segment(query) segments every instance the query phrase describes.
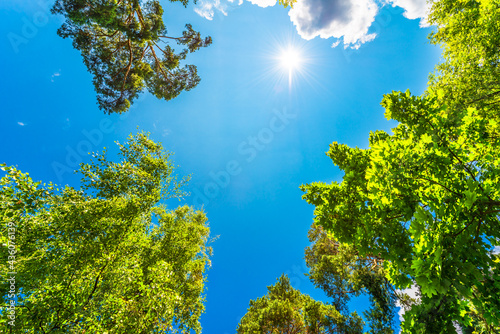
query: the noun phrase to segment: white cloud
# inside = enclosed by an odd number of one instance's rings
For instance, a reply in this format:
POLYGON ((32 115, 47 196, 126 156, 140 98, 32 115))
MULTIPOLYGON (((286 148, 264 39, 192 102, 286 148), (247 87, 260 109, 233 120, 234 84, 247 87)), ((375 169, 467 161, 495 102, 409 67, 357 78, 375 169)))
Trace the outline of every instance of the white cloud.
MULTIPOLYGON (((336 47, 343 42, 344 48, 358 48, 363 44, 376 38, 376 33, 368 33, 380 8, 387 5, 405 9, 404 16, 409 19, 420 19, 420 26, 428 26, 426 18, 430 8, 426 0, 298 0, 289 11, 290 18, 301 37, 308 40, 317 37, 326 39, 336 38, 331 47, 336 47)), ((243 3, 243 0, 200 0, 195 8, 195 12, 209 20, 213 19, 216 11, 220 11, 224 15, 228 15, 228 11, 243 3)), ((262 7, 275 6, 278 0, 246 0, 251 3, 262 7)))
POLYGON ((197 4, 194 9, 195 12, 201 16, 209 20, 213 20, 216 11, 220 11, 224 16, 227 16, 229 11, 238 6, 243 4, 243 0, 202 0, 197 2, 197 4))
POLYGON ((454 326, 456 330, 456 333, 459 334, 463 334, 463 332, 460 326, 457 322, 454 322, 454 326))
POLYGON ((252 3, 261 7, 275 6, 273 5, 275 5, 277 1, 275 0, 246 0, 252 3))
POLYGON ((390 0, 393 6, 397 6, 403 8, 405 11, 403 15, 409 19, 421 19, 420 24, 421 27, 425 27, 429 25, 426 19, 430 9, 431 5, 427 0, 390 0))
MULTIPOLYGON (((418 293, 418 287, 416 283, 410 287, 410 288, 402 290, 398 290, 398 292, 402 292, 406 294, 413 299, 414 299, 417 304, 421 303, 420 302, 420 298, 417 293, 418 293)), ((398 313, 400 322, 401 321, 402 323, 404 320, 403 316, 406 310, 402 306, 399 302, 399 301, 400 300, 396 301, 396 306, 401 308, 400 309, 398 313)), ((457 334, 463 334, 462 330, 457 322, 454 322, 454 326, 457 334)), ((401 329, 399 333, 403 332, 401 331, 401 329)))
POLYGON ((54 82, 54 78, 58 77, 62 74, 60 72, 56 72, 52 74, 51 78, 51 82, 54 82))
MULTIPOLYGON (((293 7, 289 12, 290 19, 295 25, 299 34, 306 39, 311 39, 318 36, 325 39, 333 37, 338 39, 332 46, 337 46, 343 41, 345 47, 359 48, 362 44, 372 40, 377 36, 373 33, 369 34, 368 31, 373 22, 378 11, 378 4, 373 0, 300 0, 295 3, 293 7)), ((195 12, 201 16, 209 20, 213 20, 216 11, 220 11, 223 15, 227 15, 229 9, 242 4, 244 0, 201 0, 195 8, 195 12)), ((275 0, 246 0, 253 4, 263 7, 274 6, 278 2, 275 0)))
POLYGON ((227 8, 227 6, 225 2, 221 2, 220 0, 202 0, 201 2, 200 0, 194 10, 195 10, 196 13, 205 18, 208 20, 212 20, 214 16, 216 10, 220 11, 224 16, 227 16, 226 6, 227 8))
POLYGON ((500 246, 495 246, 492 252, 492 253, 496 255, 496 254, 500 254, 500 246))
POLYGON ((378 11, 378 5, 372 0, 301 0, 296 3, 289 13, 291 20, 295 25, 300 36, 306 39, 311 39, 318 36, 322 38, 342 38, 345 47, 352 47, 357 48, 363 43, 373 40, 377 34, 369 34, 368 31, 373 22, 378 11))
MULTIPOLYGON (((415 284, 410 287, 410 288, 402 290, 398 291, 407 294, 410 298, 414 299, 418 304, 420 301, 420 299, 418 295, 417 296, 418 290, 418 286, 415 284)), ((400 307, 399 313, 398 311, 400 321, 404 320, 403 316, 406 310, 402 306, 399 302, 399 299, 396 303, 396 306, 400 307)))
POLYGON ((17 124, 21 126, 25 126, 26 124, 22 122, 17 122, 17 124))

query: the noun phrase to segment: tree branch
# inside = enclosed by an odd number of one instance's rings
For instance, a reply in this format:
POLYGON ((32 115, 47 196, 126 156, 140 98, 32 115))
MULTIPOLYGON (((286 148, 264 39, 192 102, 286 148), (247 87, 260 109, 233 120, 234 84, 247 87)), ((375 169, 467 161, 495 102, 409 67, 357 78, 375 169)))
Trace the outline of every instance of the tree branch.
POLYGON ((459 235, 464 231, 471 225, 473 224, 474 220, 476 217, 476 215, 474 215, 471 221, 463 228, 457 233, 452 235, 453 238, 457 237, 459 235))
POLYGON ((184 37, 178 37, 162 36, 157 36, 160 38, 164 38, 178 40, 182 40, 187 38, 184 37))
POLYGON ((473 173, 466 164, 464 164, 460 158, 456 155, 454 153, 449 147, 448 145, 447 148, 448 150, 452 155, 460 164, 464 166, 464 167, 468 173, 472 178, 478 185, 481 190, 486 197, 491 201, 493 201, 489 195, 485 192, 482 186, 476 179, 474 174, 473 173))
POLYGON ((429 179, 428 179, 424 177, 416 177, 416 179, 422 179, 440 186, 444 188, 450 192, 460 197, 460 198, 464 197, 462 195, 458 193, 453 191, 447 187, 443 185, 436 181, 429 179))
MULTIPOLYGON (((168 82, 172 83, 172 81, 168 78, 167 74, 163 71, 163 66, 162 68, 161 63, 158 59, 155 52, 153 47, 150 45, 149 47, 152 52, 153 56, 155 59, 155 63, 160 70, 163 75, 168 82)), ((169 72, 170 75, 172 75, 168 70, 166 71, 169 72)))
POLYGON ((133 53, 130 39, 128 39, 129 58, 129 63, 127 67, 127 71, 124 78, 121 90, 121 94, 120 98, 123 94, 123 91, 125 86, 126 80, 130 71, 132 65, 133 59, 133 53))
POLYGON ((482 100, 484 100, 488 98, 492 97, 496 95, 500 95, 500 90, 489 94, 488 94, 485 96, 479 98, 470 102, 467 103, 470 104, 478 102, 482 100))

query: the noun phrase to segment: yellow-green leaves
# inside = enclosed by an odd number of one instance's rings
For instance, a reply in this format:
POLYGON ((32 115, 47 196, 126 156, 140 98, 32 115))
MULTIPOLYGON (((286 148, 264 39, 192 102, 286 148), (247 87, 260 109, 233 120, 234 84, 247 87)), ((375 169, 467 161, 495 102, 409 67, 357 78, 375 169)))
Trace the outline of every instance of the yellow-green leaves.
POLYGON ((285 7, 286 9, 289 6, 293 8, 294 3, 298 0, 279 0, 279 4, 285 7))
POLYGON ((465 206, 469 209, 471 209, 475 202, 476 202, 478 195, 476 192, 477 187, 478 189, 478 184, 472 180, 472 178, 467 180, 467 182, 468 190, 464 190, 465 200, 465 206))
POLYGON ((462 108, 472 106, 479 107, 482 117, 498 120, 500 104, 499 62, 500 52, 498 45, 500 45, 500 7, 498 1, 465 1, 442 0, 433 2, 429 17, 429 22, 437 27, 430 37, 432 43, 442 45, 444 50, 444 62, 436 66, 436 75, 431 78, 430 84, 432 89, 438 92, 438 97, 441 102, 454 108, 458 107, 462 108))
MULTIPOLYGON (((180 333, 202 332, 199 319, 204 309, 204 287, 206 272, 210 264, 209 230, 205 214, 186 206, 171 211, 159 203, 164 199, 181 195, 180 186, 185 182, 176 180, 172 163, 161 145, 149 139, 147 134, 140 133, 129 137, 129 141, 120 147, 122 161, 110 162, 104 154, 94 154, 96 161, 81 166, 82 191, 68 187, 57 192, 51 185, 43 187, 16 169, 2 165, 7 174, 0 179, 0 198, 1 242, 7 234, 8 223, 14 220, 17 228, 16 241, 19 250, 16 267, 16 282, 23 290, 17 302, 16 327, 20 332, 41 333, 45 332, 62 333, 152 333, 177 327, 180 333)), ((2 245, 0 251, 1 257, 7 259, 8 249, 2 245)), ((7 285, 1 285, 0 290, 5 303, 7 285)), ((6 273, 5 262, 0 265, 1 273, 6 273)))
MULTIPOLYGON (((317 187, 303 186, 305 200, 315 205, 316 223, 322 226, 339 242, 356 246, 360 256, 375 254, 385 260, 388 278, 399 288, 407 287, 413 281, 417 283, 423 295, 434 304, 410 310, 409 318, 425 330, 438 325, 427 322, 433 312, 438 312, 444 329, 454 321, 467 323, 467 319, 458 315, 464 310, 456 304, 464 298, 475 305, 477 313, 489 314, 500 306, 500 290, 491 289, 485 278, 492 272, 498 275, 499 266, 488 255, 492 247, 484 240, 500 238, 500 149, 500 138, 497 134, 496 121, 490 122, 478 108, 452 109, 440 105, 439 97, 430 92, 421 97, 412 96, 408 93, 394 92, 385 96, 382 103, 386 108, 386 115, 401 122, 391 135, 381 132, 371 133, 369 150, 354 149, 335 143, 331 145, 329 156, 345 173, 342 183, 317 187), (443 312, 442 305, 448 305, 449 311, 443 312), (315 198, 326 199, 322 201, 313 201, 312 190, 315 198), (484 298, 487 294, 495 297, 484 298)), ((494 326, 500 325, 500 317, 489 320, 494 326)))
POLYGON ((255 300, 250 300, 250 306, 247 312, 240 322, 237 329, 237 333, 242 334, 267 333, 300 333, 304 334, 323 333, 350 333, 354 334, 361 333, 363 327, 361 318, 355 313, 348 317, 343 316, 338 312, 334 306, 325 304, 314 300, 309 296, 301 293, 292 287, 287 276, 282 275, 274 286, 268 286, 268 294, 255 300))

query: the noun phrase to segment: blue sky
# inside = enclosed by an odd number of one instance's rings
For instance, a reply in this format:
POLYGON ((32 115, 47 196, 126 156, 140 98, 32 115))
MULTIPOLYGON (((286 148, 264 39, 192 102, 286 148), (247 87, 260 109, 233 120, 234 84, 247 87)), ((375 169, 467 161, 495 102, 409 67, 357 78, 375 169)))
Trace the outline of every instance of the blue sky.
MULTIPOLYGON (((301 199, 300 185, 316 181, 339 181, 342 175, 325 154, 332 141, 367 148, 369 131, 388 130, 396 124, 385 120, 380 102, 384 93, 409 89, 415 94, 421 94, 425 88, 428 75, 439 60, 440 49, 427 43, 431 28, 421 27, 425 1, 412 0, 386 1, 346 1, 304 0, 291 11, 279 6, 260 7, 274 3, 269 0, 236 1, 218 0, 200 0, 197 5, 184 6, 163 1, 167 29, 171 35, 179 34, 186 22, 213 39, 213 45, 190 55, 187 62, 197 65, 202 81, 196 88, 169 102, 158 100, 148 94, 142 95, 127 114, 106 116, 98 109, 90 76, 70 40, 64 40, 55 35, 62 18, 52 16, 48 9, 52 1, 19 0, 0 3, 2 83, 0 125, 0 161, 17 166, 35 179, 78 187, 78 177, 71 172, 79 162, 88 161, 87 152, 109 147, 116 152, 114 141, 124 142, 128 134, 141 130, 148 131, 170 151, 181 175, 192 174, 192 179, 187 190, 193 194, 182 202, 204 208, 208 216, 213 235, 221 236, 214 244, 213 265, 208 274, 206 312, 202 318, 203 332, 213 334, 234 333, 239 319, 245 314, 249 300, 262 296, 283 272, 288 274, 294 287, 318 299, 328 301, 305 277, 304 248, 308 246, 307 233, 313 218, 313 208, 301 199), (293 72, 292 85, 288 80, 288 71, 279 63, 280 50, 292 45, 303 57, 302 66, 293 72)), ((364 299, 352 305, 364 309, 364 299)))

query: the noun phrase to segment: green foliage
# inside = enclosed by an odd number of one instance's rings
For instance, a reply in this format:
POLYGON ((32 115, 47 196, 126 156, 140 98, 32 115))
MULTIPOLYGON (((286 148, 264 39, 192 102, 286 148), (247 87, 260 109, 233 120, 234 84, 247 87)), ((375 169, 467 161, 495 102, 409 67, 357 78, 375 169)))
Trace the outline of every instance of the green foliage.
POLYGON ((286 8, 289 6, 293 8, 294 3, 298 0, 279 0, 279 5, 281 5, 286 8))
POLYGON ((500 47, 500 2, 496 0, 442 0, 433 2, 432 8, 429 18, 430 23, 435 25, 439 28, 430 37, 432 43, 441 45, 444 49, 443 56, 445 61, 437 66, 436 76, 431 79, 431 86, 435 90, 443 90, 442 98, 445 104, 463 109, 469 107, 476 107, 483 117, 500 121, 500 47))
MULTIPOLYGON (((18 289, 15 327, 18 333, 134 333, 171 332, 175 329, 182 333, 201 332, 199 317, 203 311, 205 272, 210 264, 209 230, 205 214, 185 206, 170 211, 158 201, 171 197, 179 197, 181 193, 179 188, 186 180, 177 181, 173 174, 174 168, 162 146, 141 133, 130 137, 126 145, 120 145, 121 162, 110 162, 104 154, 96 154, 93 163, 81 165, 82 187, 79 191, 68 186, 58 190, 51 184, 43 186, 15 168, 2 165, 6 175, 0 179, 1 257, 7 259, 7 224, 15 224, 16 262, 16 285, 18 289)), ((7 286, 3 284, 0 291, 4 306, 7 299, 7 286)), ((0 265, 2 277, 9 271, 4 260, 0 265)))
POLYGON ((328 297, 333 299, 333 304, 340 313, 348 314, 347 302, 354 296, 359 296, 362 292, 370 295, 371 307, 365 314, 371 329, 371 333, 393 333, 392 325, 395 312, 395 305, 396 297, 392 286, 385 277, 385 272, 383 268, 383 260, 372 255, 360 257, 358 252, 352 245, 339 243, 329 236, 320 225, 313 224, 309 232, 309 239, 313 244, 305 250, 305 258, 307 265, 310 269, 309 277, 315 285, 325 291, 328 297))
POLYGON ((363 325, 360 317, 355 313, 348 317, 342 315, 331 305, 327 305, 314 300, 309 296, 303 294, 291 287, 288 277, 283 274, 274 286, 268 286, 268 294, 263 297, 250 301, 250 306, 246 314, 241 320, 236 333, 244 333, 261 334, 266 333, 270 334, 287 333, 291 334, 350 333, 361 333, 363 325))
MULTIPOLYGON (((94 77, 93 81, 100 109, 107 113, 121 113, 127 111, 136 97, 146 89, 158 98, 168 100, 176 97, 184 90, 189 90, 195 87, 200 81, 195 65, 180 66, 181 61, 185 59, 188 53, 211 44, 211 37, 201 38, 199 32, 194 31, 190 24, 186 24, 186 29, 180 37, 168 36, 162 17, 163 9, 158 0, 139 1, 135 0, 57 0, 52 10, 53 13, 62 15, 67 19, 57 32, 62 38, 73 38, 73 46, 82 53, 85 64, 94 77), (165 43, 169 40, 186 47, 177 54, 170 45, 165 43)), ((186 6, 189 0, 170 0, 180 1, 186 6)))
POLYGON ((438 99, 429 93, 426 97, 415 97, 408 93, 394 93, 384 96, 382 104, 386 109, 386 117, 400 122, 391 135, 383 132, 370 133, 370 149, 351 148, 333 143, 328 154, 345 173, 342 183, 329 185, 317 183, 302 187, 305 199, 316 206, 316 224, 323 226, 338 242, 352 244, 362 257, 373 256, 384 259, 387 276, 396 287, 405 289, 415 280, 427 300, 407 313, 406 318, 415 317, 412 321, 405 321, 404 329, 409 332, 419 332, 419 326, 441 326, 445 331, 455 321, 468 324, 467 314, 472 304, 488 322, 497 326, 500 320, 499 267, 491 253, 491 245, 499 245, 500 233, 498 214, 500 210, 500 153, 497 148, 500 143, 496 122, 481 118, 474 108, 452 113, 438 104, 438 99), (442 318, 434 318, 440 311, 444 312, 442 318))
POLYGON ((409 302, 402 329, 404 333, 454 333, 456 322, 468 332, 495 333, 500 330, 500 269, 497 257, 490 251, 500 244, 500 157, 499 114, 500 4, 497 0, 465 1, 438 0, 433 2, 430 22, 437 25, 437 31, 431 35, 431 42, 443 45, 445 61, 439 65, 426 93, 420 97, 413 96, 408 92, 394 92, 385 96, 382 103, 386 110, 386 117, 400 122, 391 135, 380 130, 370 134, 368 150, 353 148, 333 143, 328 154, 336 165, 345 173, 342 183, 325 184, 315 183, 302 187, 306 201, 316 206, 315 222, 326 230, 332 238, 357 250, 361 257, 374 256, 384 260, 384 269, 388 278, 397 288, 406 288, 415 282, 421 292, 420 302, 409 302))

